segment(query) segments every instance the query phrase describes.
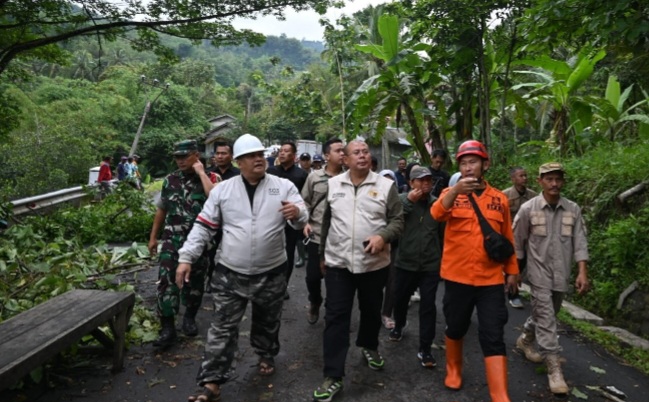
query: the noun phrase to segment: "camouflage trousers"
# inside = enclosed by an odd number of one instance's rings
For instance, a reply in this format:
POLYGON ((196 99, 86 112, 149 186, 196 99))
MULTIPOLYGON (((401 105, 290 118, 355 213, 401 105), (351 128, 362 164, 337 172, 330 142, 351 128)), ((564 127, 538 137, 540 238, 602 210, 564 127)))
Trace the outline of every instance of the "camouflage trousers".
POLYGON ((157 312, 160 317, 172 317, 178 314, 181 302, 188 309, 198 310, 201 304, 204 291, 205 278, 209 263, 207 253, 204 253, 192 266, 190 274, 190 282, 181 289, 179 289, 175 282, 176 271, 178 264, 178 256, 177 249, 173 249, 164 241, 161 249, 159 261, 159 269, 157 287, 157 312))
POLYGON ((235 369, 234 360, 238 348, 239 326, 244 314, 249 300, 252 304, 252 313, 250 342, 257 356, 271 358, 279 353, 279 331, 284 297, 286 290, 286 262, 282 265, 266 273, 255 275, 246 275, 234 272, 219 264, 213 273, 211 285, 215 311, 213 320, 208 331, 204 359, 197 376, 197 382, 201 386, 208 382, 222 384, 233 378, 235 369))

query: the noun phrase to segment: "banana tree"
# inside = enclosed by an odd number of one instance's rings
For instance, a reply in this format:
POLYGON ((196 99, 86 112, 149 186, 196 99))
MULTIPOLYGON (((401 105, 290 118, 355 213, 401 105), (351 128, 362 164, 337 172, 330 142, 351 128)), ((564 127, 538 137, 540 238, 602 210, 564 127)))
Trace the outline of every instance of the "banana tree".
POLYGON ((439 77, 433 73, 435 67, 431 61, 422 58, 419 53, 430 49, 430 45, 421 42, 409 47, 400 42, 398 17, 385 14, 379 18, 378 29, 382 40, 381 44, 372 43, 361 45, 356 45, 356 49, 383 61, 380 72, 365 80, 355 92, 349 102, 349 111, 352 133, 367 132, 373 140, 380 138, 384 133, 390 118, 396 116, 399 123, 402 112, 410 126, 413 144, 421 157, 422 164, 429 165, 431 161, 425 146, 425 116, 430 117, 431 111, 427 108, 426 89, 431 88, 439 81, 439 77))
POLYGON ((558 60, 545 56, 535 59, 527 59, 518 61, 511 64, 525 65, 538 68, 538 70, 515 71, 518 73, 532 76, 540 80, 516 85, 512 87, 514 91, 525 88, 530 88, 529 92, 524 95, 525 99, 540 103, 542 107, 549 106, 552 128, 550 134, 550 142, 558 142, 561 155, 566 153, 570 134, 578 134, 589 124, 592 117, 591 105, 582 97, 578 96, 578 90, 588 79, 592 75, 596 63, 605 57, 605 51, 601 50, 593 53, 586 51, 580 53, 574 63, 558 60))
POLYGON ((648 103, 649 101, 645 93, 645 99, 638 102, 628 107, 625 106, 633 88, 632 84, 622 92, 617 76, 609 76, 604 98, 592 98, 591 102, 595 105, 596 111, 593 116, 595 123, 603 126, 605 130, 604 135, 611 141, 615 141, 616 137, 623 131, 628 129, 628 126, 634 122, 642 124, 649 124, 649 116, 645 113, 635 113, 639 107, 648 103))

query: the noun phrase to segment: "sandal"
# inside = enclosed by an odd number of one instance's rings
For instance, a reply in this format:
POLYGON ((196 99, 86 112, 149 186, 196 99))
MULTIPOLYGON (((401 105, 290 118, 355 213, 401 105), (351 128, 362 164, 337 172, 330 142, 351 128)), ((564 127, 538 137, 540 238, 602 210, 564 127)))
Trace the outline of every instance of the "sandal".
POLYGON ((271 357, 260 357, 258 364, 258 374, 261 376, 270 376, 274 374, 275 372, 275 366, 274 359, 271 357))
POLYGON ((188 402, 221 402, 221 393, 219 388, 216 392, 205 386, 202 393, 198 395, 193 395, 188 398, 188 402))
POLYGON ((382 316, 382 322, 385 328, 389 330, 393 329, 395 326, 395 322, 391 317, 387 316, 383 315, 385 316, 382 316))

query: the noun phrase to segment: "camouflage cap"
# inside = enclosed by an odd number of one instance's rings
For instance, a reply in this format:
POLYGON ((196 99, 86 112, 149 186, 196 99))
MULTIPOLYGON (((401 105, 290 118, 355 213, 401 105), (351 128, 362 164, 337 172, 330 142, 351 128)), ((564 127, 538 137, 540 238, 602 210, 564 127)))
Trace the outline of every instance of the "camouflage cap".
POLYGON ((174 144, 174 150, 172 155, 176 156, 180 156, 187 155, 198 150, 197 142, 194 140, 185 140, 174 144))
POLYGON ((540 166, 539 171, 539 176, 548 173, 558 171, 564 173, 565 173, 565 171, 561 163, 557 162, 550 162, 544 164, 540 166))

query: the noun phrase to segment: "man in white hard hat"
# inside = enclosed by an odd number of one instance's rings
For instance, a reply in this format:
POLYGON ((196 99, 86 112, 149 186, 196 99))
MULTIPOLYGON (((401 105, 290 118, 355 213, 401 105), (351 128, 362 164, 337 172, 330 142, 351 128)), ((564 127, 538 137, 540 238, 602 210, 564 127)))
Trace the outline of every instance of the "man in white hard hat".
POLYGON ((258 374, 264 376, 272 375, 275 370, 274 357, 278 354, 280 346, 278 336, 284 295, 286 291, 287 256, 284 246, 284 228, 286 223, 299 230, 308 222, 308 212, 296 187, 289 180, 266 174, 265 148, 259 139, 249 134, 244 134, 234 143, 233 152, 242 174, 225 181, 211 193, 193 228, 179 253, 179 264, 176 277, 177 285, 182 287, 189 278, 192 263, 202 252, 219 227, 224 229, 220 247, 228 252, 219 252, 216 268, 211 281, 212 294, 215 306, 214 320, 209 328, 205 350, 205 360, 201 365, 197 378, 198 384, 204 387, 204 394, 190 397, 190 401, 219 400, 220 386, 232 378, 239 329, 248 301, 252 301, 252 320, 250 342, 259 358, 258 365, 258 374))

